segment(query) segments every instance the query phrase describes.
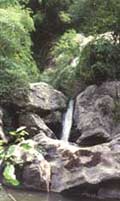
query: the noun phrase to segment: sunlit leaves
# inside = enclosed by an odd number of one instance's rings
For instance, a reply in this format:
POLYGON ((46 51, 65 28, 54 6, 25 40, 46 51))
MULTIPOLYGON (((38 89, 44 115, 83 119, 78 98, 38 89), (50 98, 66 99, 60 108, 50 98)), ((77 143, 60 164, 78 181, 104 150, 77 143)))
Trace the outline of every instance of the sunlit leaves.
POLYGON ((52 84, 59 89, 61 89, 68 93, 73 89, 74 82, 76 78, 76 73, 77 59, 75 59, 79 54, 80 50, 79 49, 79 44, 77 40, 77 35, 76 31, 72 29, 72 30, 67 31, 59 40, 55 45, 52 51, 52 55, 54 56, 54 60, 56 68, 55 69, 50 71, 49 68, 41 77, 41 79, 51 83, 52 84))
POLYGON ((3 175, 7 183, 12 184, 14 186, 18 186, 20 184, 18 180, 17 181, 15 173, 15 169, 14 165, 13 165, 9 163, 8 162, 4 170, 3 175))
POLYGON ((32 19, 30 15, 30 11, 27 10, 22 8, 18 5, 13 6, 9 5, 4 8, 0 8, 0 96, 3 98, 7 99, 11 99, 14 90, 20 88, 27 89, 28 83, 29 81, 34 80, 37 78, 37 68, 33 59, 32 56, 31 48, 32 44, 30 36, 30 31, 31 33, 34 29, 34 24, 32 19))

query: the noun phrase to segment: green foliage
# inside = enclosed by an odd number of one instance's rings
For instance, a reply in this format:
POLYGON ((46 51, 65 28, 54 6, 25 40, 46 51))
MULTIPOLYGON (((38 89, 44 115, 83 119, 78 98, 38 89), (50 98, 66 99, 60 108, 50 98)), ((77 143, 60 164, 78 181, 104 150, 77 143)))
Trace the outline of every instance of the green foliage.
POLYGON ((12 7, 11 6, 4 8, 0 8, 0 25, 1 29, 0 36, 0 96, 2 99, 6 99, 11 98, 14 91, 19 88, 27 89, 28 82, 32 80, 34 81, 36 79, 37 75, 37 69, 34 61, 33 60, 31 50, 31 45, 32 45, 30 37, 30 32, 34 30, 34 26, 32 18, 30 16, 30 12, 27 10, 23 9, 19 6, 12 7))
POLYGON ((21 5, 28 4, 29 2, 29 0, 0 0, 0 7, 5 7, 3 8, 10 6, 15 6, 18 5, 16 6, 21 5))
POLYGON ((16 131, 13 131, 9 132, 11 136, 13 136, 15 141, 16 142, 14 143, 19 142, 23 141, 25 137, 29 135, 29 134, 25 129, 27 128, 23 126, 23 127, 18 128, 16 131))
POLYGON ((49 57, 49 51, 51 47, 53 42, 68 30, 72 28, 79 32, 82 32, 88 35, 93 34, 106 33, 104 32, 112 31, 114 36, 115 41, 120 38, 120 1, 118 0, 61 0, 47 0, 35 1, 35 3, 31 0, 31 8, 33 9, 36 28, 36 32, 33 36, 35 56, 36 60, 38 60, 38 65, 43 66, 51 64, 51 57, 49 57))
POLYGON ((73 57, 73 59, 75 55, 76 56, 78 51, 79 45, 77 42, 76 35, 77 34, 75 30, 70 30, 66 32, 59 40, 55 45, 55 47, 53 49, 52 54, 56 56, 57 57, 59 58, 56 58, 56 62, 59 61, 63 62, 62 61, 62 54, 64 55, 65 53, 67 59, 67 55, 70 56, 68 55, 72 56, 72 54, 74 54, 73 57))
POLYGON ((13 6, 18 5, 18 1, 16 0, 1 0, 0 3, 0 9, 2 7, 6 8, 5 7, 9 6, 13 6))
POLYGON ((69 89, 73 88, 74 82, 76 78, 76 65, 73 64, 75 58, 78 56, 79 52, 79 44, 77 41, 77 35, 75 31, 73 30, 69 30, 69 31, 65 33, 55 45, 51 53, 54 57, 55 66, 56 66, 54 70, 47 69, 49 70, 45 71, 41 77, 41 80, 47 82, 51 84, 55 87, 69 93, 69 89), (68 89, 68 92, 67 91, 68 89))
POLYGON ((120 53, 120 47, 119 43, 114 43, 114 40, 110 37, 110 33, 108 33, 104 36, 105 35, 100 35, 96 37, 85 37, 81 34, 77 34, 74 30, 70 30, 70 31, 65 33, 56 44, 52 50, 52 54, 54 57, 54 61, 56 68, 45 71, 41 77, 42 80, 51 84, 55 87, 63 91, 69 95, 73 93, 77 84, 78 84, 79 80, 86 85, 91 84, 99 84, 104 81, 109 80, 116 80, 114 79, 120 80, 120 56, 119 51, 120 53))
POLYGON ((1 151, 3 152, 0 152, 0 159, 3 160, 4 164, 4 168, 3 173, 4 178, 7 183, 12 185, 14 186, 18 186, 20 184, 18 180, 16 178, 15 171, 14 160, 13 156, 15 152, 16 148, 16 145, 10 145, 7 150, 6 152, 6 148, 1 151))
POLYGON ((12 185, 17 186, 21 183, 16 179, 16 167, 23 167, 23 164, 26 162, 30 162, 34 160, 36 157, 41 158, 41 153, 44 154, 45 154, 44 148, 40 147, 37 150, 35 147, 35 142, 32 140, 31 139, 25 140, 25 136, 29 134, 25 131, 25 127, 21 127, 14 131, 10 132, 10 134, 13 138, 14 137, 11 144, 3 144, 2 140, 0 146, 0 160, 2 161, 3 169, 3 175, 6 182, 12 185), (25 158, 23 157, 25 154, 25 158))
POLYGON ((10 145, 7 150, 5 157, 5 160, 9 160, 7 159, 12 160, 12 157, 15 151, 16 147, 16 145, 10 145))
POLYGON ((95 33, 95 32, 100 33, 108 31, 117 31, 115 30, 119 28, 119 19, 120 5, 120 1, 118 0, 106 0, 108 1, 100 0, 75 0, 71 6, 69 7, 69 11, 71 15, 72 20, 79 28, 81 30, 84 32, 95 33))
POLYGON ((71 19, 69 14, 64 12, 65 11, 61 11, 59 14, 59 19, 60 17, 61 22, 65 23, 69 23, 67 24, 71 23, 71 19))
POLYGON ((33 17, 35 24, 36 31, 33 33, 32 37, 34 44, 33 51, 34 49, 34 56, 41 71, 42 70, 43 70, 46 65, 50 65, 51 61, 51 57, 49 54, 49 52, 51 48, 54 41, 62 34, 63 34, 66 29, 71 28, 71 19, 69 13, 67 12, 68 8, 72 1, 70 0, 44 0, 40 2, 37 0, 35 2, 31 0, 30 6, 34 12, 34 16, 33 17))
POLYGON ((70 15, 69 15, 68 11, 69 7, 72 3, 72 1, 70 0, 60 0, 62 1, 56 0, 52 0, 50 1, 46 1, 45 5, 44 5, 46 9, 47 13, 46 11, 46 17, 49 23, 53 22, 51 21, 53 20, 55 27, 58 27, 62 25, 65 29, 65 25, 70 23, 71 21, 70 15))
POLYGON ((81 58, 78 67, 78 73, 81 78, 82 79, 88 84, 96 83, 99 84, 103 81, 109 80, 113 80, 117 79, 120 80, 120 67, 119 69, 120 63, 120 56, 119 54, 120 50, 120 46, 119 44, 115 44, 111 41, 103 38, 98 38, 100 39, 94 40, 87 45, 83 50, 81 54, 81 58))
POLYGON ((0 150, 0 158, 3 162, 4 164, 4 168, 3 175, 6 182, 14 186, 18 186, 20 183, 16 178, 15 169, 15 165, 19 163, 20 164, 24 163, 22 162, 24 161, 17 159, 19 160, 15 161, 16 150, 18 145, 17 146, 16 143, 21 142, 20 146, 24 148, 24 149, 28 151, 29 150, 32 148, 30 144, 24 140, 24 137, 29 134, 25 131, 25 127, 21 127, 14 131, 10 132, 10 136, 11 134, 14 138, 14 142, 15 144, 9 145, 5 145, 5 148, 4 145, 1 141, 0 150))
POLYGON ((88 34, 89 33, 93 33, 91 34, 98 33, 103 33, 108 31, 112 31, 116 34, 114 35, 120 35, 120 25, 119 27, 120 21, 120 1, 118 0, 76 0, 70 5, 69 9, 70 15, 71 13, 71 18, 73 22, 76 26, 77 30, 79 29, 79 30, 84 32, 88 34))
POLYGON ((95 83, 99 84, 103 81, 108 80, 120 79, 119 61, 120 41, 120 0, 111 0, 107 1, 101 0, 64 0, 60 1, 56 0, 46 1, 45 0, 40 2, 40 8, 38 7, 34 10, 37 15, 36 25, 37 31, 35 37, 35 52, 39 61, 40 58, 39 66, 41 63, 43 66, 52 67, 44 71, 42 75, 40 75, 40 79, 46 82, 50 83, 57 88, 66 92, 71 93, 71 89, 73 90, 78 80, 82 80, 84 82, 88 84, 95 83), (87 35, 91 34, 95 36, 101 33, 111 32, 115 41, 112 43, 108 40, 96 40, 92 42, 86 47, 82 53, 79 48, 80 46, 74 39, 77 32, 81 32, 87 35), (68 31, 72 28, 75 31, 68 31), (47 60, 49 62, 43 62, 47 60))
POLYGON ((40 26, 42 24, 45 17, 44 13, 43 13, 39 11, 37 11, 33 16, 34 22, 36 26, 40 26))
POLYGON ((41 80, 50 83, 57 88, 66 91, 74 90, 77 80, 83 80, 86 84, 95 83, 99 83, 104 80, 119 79, 120 77, 119 63, 120 25, 120 1, 118 0, 71 0, 38 0, 34 1, 16 0, 2 0, 0 3, 0 24, 1 28, 0 39, 0 97, 3 99, 11 99, 12 95, 16 89, 22 88, 25 93, 27 92, 28 83, 32 80, 35 81, 38 77, 38 72, 32 56, 31 47, 32 45, 30 35, 32 31, 32 39, 34 44, 33 49, 35 58, 40 69, 44 70, 44 67, 52 67, 49 69, 44 71, 43 74, 39 76, 41 80), (114 38, 114 43, 107 41, 101 39, 91 43, 81 52, 79 43, 76 38, 78 31, 87 35, 91 34, 96 35, 100 33, 111 32, 114 38), (28 5, 34 11, 32 12, 26 8, 28 5), (33 34, 34 28, 34 22, 36 30, 33 34))
POLYGON ((0 160, 2 160, 5 156, 5 150, 3 145, 0 145, 0 160))
POLYGON ((25 149, 27 151, 28 151, 33 147, 29 144, 31 143, 26 142, 22 142, 24 143, 21 143, 21 147, 25 149))
POLYGON ((7 183, 9 183, 13 185, 14 186, 18 186, 20 184, 18 180, 17 181, 15 173, 15 169, 14 165, 13 165, 9 163, 8 162, 4 170, 3 175, 7 183))

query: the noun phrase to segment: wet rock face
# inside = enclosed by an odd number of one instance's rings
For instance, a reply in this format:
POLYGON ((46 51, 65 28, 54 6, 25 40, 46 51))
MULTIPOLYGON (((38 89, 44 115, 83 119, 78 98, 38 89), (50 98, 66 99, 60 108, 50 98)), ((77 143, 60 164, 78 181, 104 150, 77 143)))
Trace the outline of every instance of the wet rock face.
POLYGON ((106 82, 99 86, 94 85, 90 86, 84 91, 80 94, 77 96, 76 101, 74 115, 74 121, 76 128, 77 136, 79 132, 79 137, 77 141, 78 145, 92 146, 90 145, 100 144, 108 141, 114 137, 114 136, 120 132, 120 82, 106 82))

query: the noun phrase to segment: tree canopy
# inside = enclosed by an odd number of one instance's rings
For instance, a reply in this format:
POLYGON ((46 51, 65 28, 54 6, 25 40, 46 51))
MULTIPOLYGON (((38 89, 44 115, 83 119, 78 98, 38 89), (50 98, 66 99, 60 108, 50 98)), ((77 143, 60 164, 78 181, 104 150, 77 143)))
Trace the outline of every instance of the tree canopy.
POLYGON ((101 83, 101 81, 115 79, 120 79, 120 25, 120 0, 62 0, 61 1, 55 0, 2 0, 0 3, 0 28, 1 26, 0 36, 0 97, 10 97, 14 91, 19 87, 26 89, 29 82, 42 80, 51 83, 56 87, 64 91, 71 89, 71 85, 77 81, 80 80, 87 84, 94 83, 101 83), (86 37, 93 36, 94 40, 90 41, 84 49, 81 53, 81 41, 77 40, 80 35, 86 37), (111 33, 112 39, 111 40, 103 38, 97 39, 98 35, 106 33, 106 32, 111 33))

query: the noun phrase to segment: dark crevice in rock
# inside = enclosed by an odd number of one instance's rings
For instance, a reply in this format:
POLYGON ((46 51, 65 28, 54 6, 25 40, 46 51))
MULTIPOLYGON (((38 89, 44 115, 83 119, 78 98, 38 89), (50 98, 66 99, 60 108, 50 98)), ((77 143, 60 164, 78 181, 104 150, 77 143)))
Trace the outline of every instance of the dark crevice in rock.
POLYGON ((81 141, 77 143, 81 146, 87 147, 88 146, 95 146, 96 145, 105 143, 110 141, 110 138, 109 140, 101 136, 98 136, 97 135, 93 136, 91 138, 91 136, 81 140, 81 141))
POLYGON ((20 113, 18 108, 17 106, 13 104, 8 104, 10 105, 6 105, 4 108, 6 109, 4 109, 3 122, 3 127, 6 133, 7 133, 12 130, 16 130, 19 126, 18 120, 19 114, 20 113))
MULTIPOLYGON (((39 108, 35 108, 37 109, 34 109, 34 112, 40 116, 41 118, 45 118, 46 117, 52 113, 60 112, 61 113, 65 112, 65 110, 63 109, 59 110, 61 109, 53 110, 54 111, 50 110, 44 110, 43 108, 43 110, 39 108)), ((33 110, 32 109, 32 111, 33 111, 33 110)))
POLYGON ((69 141, 74 143, 75 141, 75 144, 77 140, 81 135, 80 131, 78 131, 74 125, 74 122, 73 125, 71 129, 71 133, 70 136, 69 141))
POLYGON ((50 111, 48 110, 43 110, 38 108, 34 109, 36 108, 33 109, 28 112, 33 112, 40 116, 42 118, 43 118, 50 114, 50 111))
POLYGON ((80 150, 76 152, 76 155, 79 156, 79 155, 83 157, 83 156, 90 157, 92 156, 90 155, 94 154, 90 151, 88 150, 80 150))
POLYGON ((99 185, 98 197, 102 199, 111 198, 113 201, 114 197, 115 199, 119 199, 120 201, 120 179, 116 178, 112 178, 114 179, 111 179, 101 182, 99 185))
POLYGON ((60 139, 61 138, 62 126, 60 123, 55 123, 54 125, 54 121, 53 123, 47 124, 47 125, 53 132, 58 139, 60 139))
POLYGON ((20 181, 20 183, 23 183, 23 175, 22 177, 23 170, 23 166, 17 165, 15 167, 15 174, 18 181, 20 181))

